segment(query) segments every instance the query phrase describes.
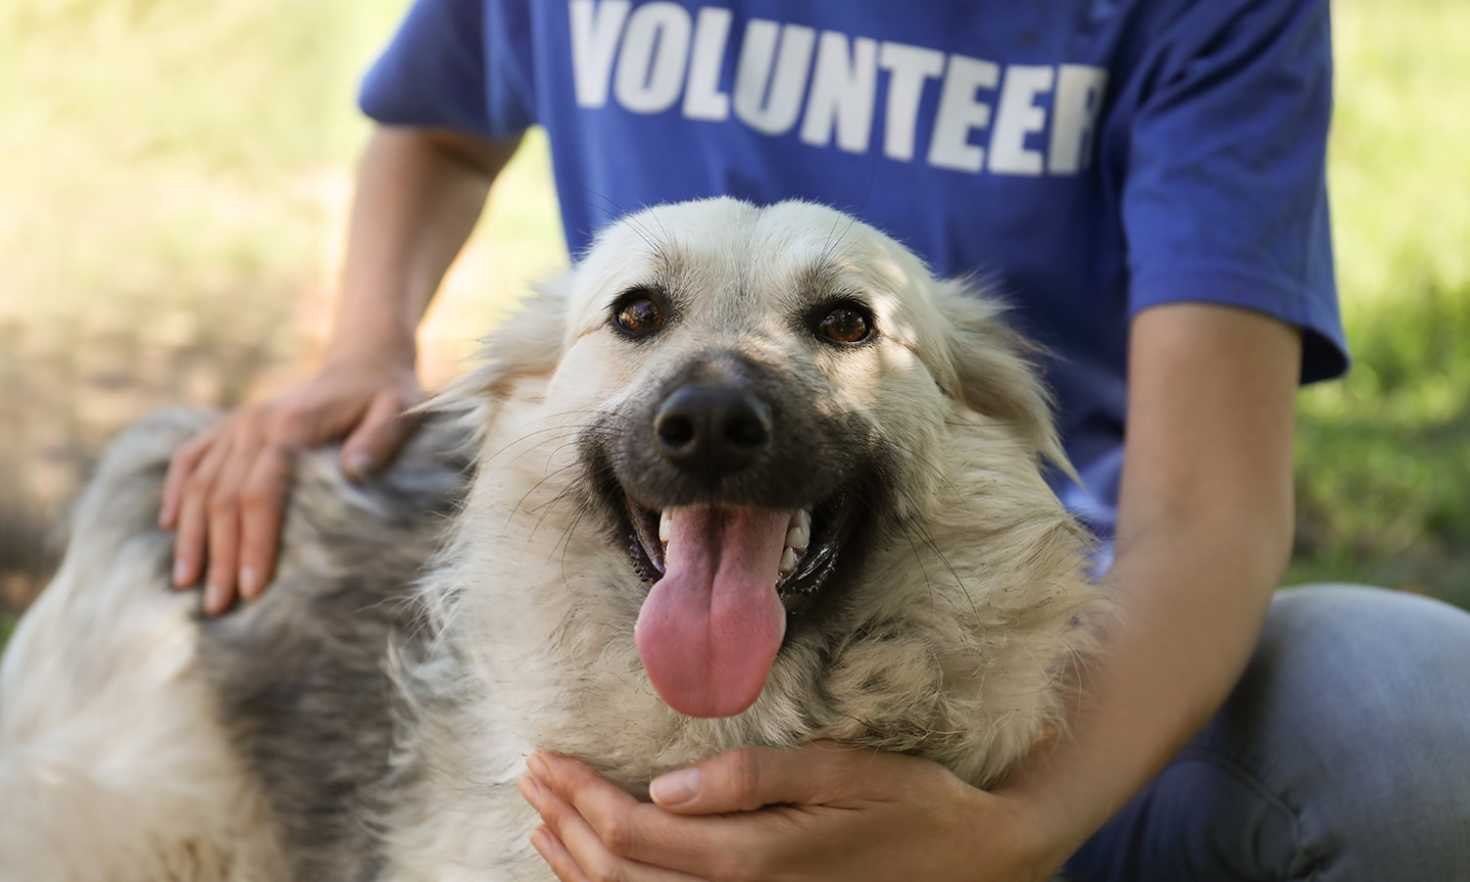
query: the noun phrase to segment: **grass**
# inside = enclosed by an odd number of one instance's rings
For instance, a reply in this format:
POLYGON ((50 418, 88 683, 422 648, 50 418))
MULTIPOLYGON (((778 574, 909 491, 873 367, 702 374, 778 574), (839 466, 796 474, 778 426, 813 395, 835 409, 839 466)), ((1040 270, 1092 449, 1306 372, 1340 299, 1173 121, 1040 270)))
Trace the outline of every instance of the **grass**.
MULTIPOLYGON (((356 80, 406 7, 406 0, 329 0, 283 5, 227 0, 195 5, 179 0, 12 0, 0 9, 0 203, 20 210, 0 212, 0 257, 8 282, 0 297, 0 380, 0 424, 21 427, 0 437, 0 480, 19 503, 0 507, 44 520, 58 518, 104 437, 151 406, 180 401, 225 406, 277 384, 312 361, 326 329, 347 213, 352 159, 367 128, 352 109, 356 80)), ((1470 170, 1460 146, 1470 142, 1470 57, 1458 50, 1458 35, 1470 32, 1470 8, 1460 0, 1356 0, 1337 5, 1338 107, 1330 170, 1342 297, 1357 364, 1349 380, 1308 390, 1301 395, 1297 466, 1299 538, 1292 579, 1365 581, 1430 593, 1470 606, 1470 170)), ((421 336, 431 383, 456 373, 475 340, 535 278, 564 263, 544 141, 533 136, 498 185, 486 220, 455 268, 421 336)), ((0 559, 0 580, 19 585, 0 559)), ((0 610, 0 642, 11 624, 0 610)))
POLYGON ((1470 168, 1459 145, 1470 142, 1470 56, 1453 51, 1454 34, 1470 30, 1470 7, 1450 0, 1358 0, 1336 6, 1338 112, 1331 149, 1330 175, 1341 294, 1356 365, 1347 380, 1305 391, 1300 399, 1297 468, 1299 539, 1292 574, 1298 580, 1344 579, 1426 592, 1470 607, 1470 168))
MULTIPOLYGON (((60 328, 69 335, 124 328, 162 346, 184 345, 209 336, 228 318, 228 333, 240 341, 254 339, 267 363, 308 361, 327 325, 348 201, 351 163, 368 127, 354 110, 357 78, 390 33, 407 4, 401 0, 318 0, 282 8, 233 0, 196 5, 174 0, 123 0, 106 4, 76 0, 20 0, 0 7, 0 120, 0 195, 26 211, 0 213, 0 248, 15 297, 0 295, 0 323, 23 324, 34 333, 60 328)), ((473 336, 461 318, 467 298, 490 318, 522 288, 527 277, 564 262, 544 162, 532 146, 497 196, 493 242, 482 236, 437 310, 448 315, 425 331, 430 343, 473 336)), ((188 396, 199 400, 230 401, 252 391, 247 384, 188 396)))

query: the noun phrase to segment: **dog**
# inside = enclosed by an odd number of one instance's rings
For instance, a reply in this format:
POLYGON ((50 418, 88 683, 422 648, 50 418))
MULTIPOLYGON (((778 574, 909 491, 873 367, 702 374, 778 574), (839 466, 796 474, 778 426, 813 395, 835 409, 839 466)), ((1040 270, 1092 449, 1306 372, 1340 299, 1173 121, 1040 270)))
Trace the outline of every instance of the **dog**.
POLYGON ((932 758, 977 787, 996 785, 1034 745, 1063 729, 1105 600, 1088 579, 1089 539, 1048 487, 1046 469, 1068 470, 1030 347, 1004 323, 1000 304, 968 281, 937 281, 918 258, 881 232, 832 209, 800 201, 763 207, 721 198, 647 208, 607 227, 566 278, 541 288, 485 345, 482 361, 431 403, 427 423, 385 476, 359 485, 343 478, 332 450, 301 456, 275 584, 261 599, 214 620, 199 615, 197 595, 167 588, 172 539, 155 521, 169 455, 211 417, 175 412, 148 418, 113 443, 77 507, 62 568, 14 633, 0 675, 0 880, 162 880, 551 880, 526 839, 539 821, 514 788, 535 748, 578 756, 636 795, 658 774, 739 746, 793 746, 817 740, 932 758))

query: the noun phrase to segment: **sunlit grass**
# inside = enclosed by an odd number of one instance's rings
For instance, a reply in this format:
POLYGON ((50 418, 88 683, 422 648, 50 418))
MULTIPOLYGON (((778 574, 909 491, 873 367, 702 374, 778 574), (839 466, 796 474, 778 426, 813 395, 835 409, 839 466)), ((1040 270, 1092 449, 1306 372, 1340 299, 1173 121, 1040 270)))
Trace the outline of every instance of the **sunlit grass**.
POLYGON ((1338 103, 1330 170, 1340 283, 1355 367, 1347 381, 1307 391, 1301 399, 1298 453, 1299 552, 1293 575, 1303 579, 1337 578, 1391 584, 1470 603, 1470 162, 1463 146, 1470 143, 1470 56, 1459 44, 1470 28, 1470 6, 1453 0, 1356 0, 1337 5, 1338 103))
POLYGON ((1463 146, 1470 142, 1470 55, 1463 44, 1470 25, 1470 6, 1459 0, 1352 0, 1334 5, 1337 64, 1337 105, 1330 180, 1334 204, 1339 267, 1348 311, 1356 320, 1366 318, 1375 303, 1413 296, 1429 287, 1458 292, 1470 287, 1470 162, 1463 146))
MULTIPOLYGON (((326 327, 350 190, 351 163, 368 128, 354 108, 357 80, 406 7, 402 0, 316 0, 298 5, 144 0, 108 3, 21 0, 0 9, 0 195, 19 211, 0 212, 0 258, 9 269, 7 293, 0 293, 0 319, 92 325, 184 328, 183 337, 200 322, 257 317, 262 335, 272 326, 278 355, 305 354, 326 327)), ((564 263, 544 155, 533 142, 496 193, 490 237, 478 238, 438 310, 463 319, 462 300, 509 302, 531 276, 564 263)), ((476 334, 462 322, 443 322, 426 330, 429 340, 476 334)))

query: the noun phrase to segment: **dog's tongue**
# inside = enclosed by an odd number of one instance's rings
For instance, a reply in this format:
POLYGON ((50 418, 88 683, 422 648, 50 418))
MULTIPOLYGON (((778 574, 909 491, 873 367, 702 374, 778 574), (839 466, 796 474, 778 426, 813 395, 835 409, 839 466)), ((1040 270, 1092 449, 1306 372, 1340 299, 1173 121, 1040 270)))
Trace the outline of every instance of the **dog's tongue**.
POLYGON ((730 717, 747 709, 759 696, 784 637, 787 616, 775 589, 791 513, 757 508, 700 506, 672 509, 669 540, 665 552, 665 573, 644 600, 635 630, 635 641, 648 676, 663 701, 682 714, 698 717, 730 717))

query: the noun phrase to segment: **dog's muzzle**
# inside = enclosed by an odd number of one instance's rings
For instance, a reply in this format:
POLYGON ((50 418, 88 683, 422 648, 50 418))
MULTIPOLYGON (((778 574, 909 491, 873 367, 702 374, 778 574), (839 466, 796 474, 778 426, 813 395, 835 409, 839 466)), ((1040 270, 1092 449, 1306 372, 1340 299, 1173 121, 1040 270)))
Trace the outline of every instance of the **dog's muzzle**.
POLYGON ((727 350, 711 350, 693 356, 642 399, 628 402, 611 422, 583 439, 588 471, 614 519, 618 538, 626 544, 635 570, 648 585, 635 630, 635 640, 652 686, 673 709, 694 717, 726 717, 741 713, 757 699, 786 637, 788 609, 809 608, 842 557, 855 559, 875 511, 874 477, 882 477, 857 416, 832 414, 796 378, 727 350))

